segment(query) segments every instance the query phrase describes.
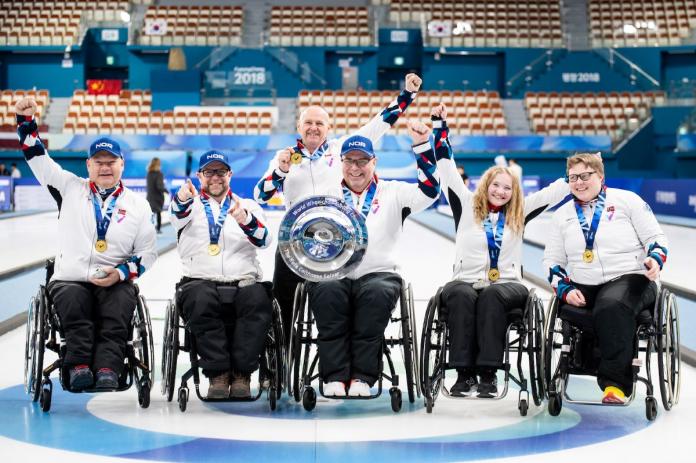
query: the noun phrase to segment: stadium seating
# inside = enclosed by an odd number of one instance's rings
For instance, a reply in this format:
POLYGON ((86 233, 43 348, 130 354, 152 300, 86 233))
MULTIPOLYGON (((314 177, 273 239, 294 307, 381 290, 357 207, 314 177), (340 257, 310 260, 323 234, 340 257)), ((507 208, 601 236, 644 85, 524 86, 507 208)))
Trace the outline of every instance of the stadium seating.
POLYGON ((156 46, 163 45, 226 46, 235 46, 240 44, 242 31, 243 17, 243 10, 241 6, 204 5, 200 6, 159 6, 148 6, 139 40, 139 44, 156 46))
POLYGON ((590 29, 593 47, 655 46, 680 45, 684 39, 689 37, 696 25, 696 3, 692 0, 627 0, 619 2, 610 2, 599 0, 590 0, 588 4, 589 11, 590 29))
POLYGON ((604 92, 590 93, 550 92, 530 92, 525 95, 525 103, 530 124, 536 133, 544 135, 609 135, 614 142, 619 141, 639 127, 642 122, 650 116, 650 108, 654 105, 663 103, 665 99, 665 92, 604 92))
POLYGON ((370 26, 368 8, 360 7, 272 6, 269 22, 269 44, 273 46, 368 46, 373 44, 373 40, 370 26))
MULTIPOLYGON (((3 90, 0 93, 0 121, 1 131, 6 132, 16 132, 17 128, 14 108, 17 101, 25 97, 31 97, 36 100, 38 107, 36 115, 37 121, 41 124, 41 118, 46 112, 50 99, 48 90, 3 90)), ((47 131, 47 126, 41 126, 40 129, 43 133, 47 131)))
POLYGON ((424 37, 425 45, 451 47, 481 47, 488 46, 511 47, 559 47, 563 44, 561 24, 560 2, 556 0, 533 0, 521 2, 514 2, 507 0, 493 0, 484 2, 471 0, 463 2, 451 0, 390 0, 390 20, 399 23, 421 23, 421 21, 451 21, 452 35, 443 37, 433 37, 429 35, 424 37))
POLYGON ((271 112, 252 107, 242 109, 230 107, 205 107, 197 106, 178 108, 174 111, 152 111, 151 105, 152 97, 150 91, 136 90, 124 90, 118 95, 91 95, 82 90, 76 90, 73 96, 64 127, 64 132, 79 134, 115 133, 130 134, 221 134, 270 134, 273 124, 271 112))
MULTIPOLYGON (((395 134, 407 134, 406 119, 417 119, 428 122, 432 108, 441 102, 449 108, 447 120, 453 134, 472 135, 508 135, 500 97, 497 91, 427 91, 419 92, 415 100, 390 133, 395 134)), ((313 91, 302 91, 299 96, 299 112, 310 105, 322 105, 331 115, 334 132, 339 135, 349 133, 357 129, 383 110, 395 97, 395 91, 336 91, 317 90, 313 91)))
POLYGON ((126 11, 130 8, 127 0, 106 0, 97 2, 96 0, 73 0, 69 1, 51 0, 32 0, 30 10, 26 1, 11 1, 5 0, 0 3, 0 46, 62 46, 78 43, 80 35, 83 31, 81 25, 83 20, 89 19, 98 20, 114 20, 120 11, 126 11), (27 31, 27 27, 31 27, 31 31, 27 31), (29 26, 26 21, 31 21, 29 26))

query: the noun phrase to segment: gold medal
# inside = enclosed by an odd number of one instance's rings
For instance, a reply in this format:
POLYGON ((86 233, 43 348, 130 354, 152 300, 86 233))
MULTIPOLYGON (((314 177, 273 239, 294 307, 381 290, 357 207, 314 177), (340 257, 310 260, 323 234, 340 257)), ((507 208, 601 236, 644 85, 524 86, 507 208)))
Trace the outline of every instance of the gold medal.
POLYGON ((106 240, 100 239, 101 240, 97 240, 95 244, 95 249, 99 252, 101 253, 107 250, 107 244, 106 240))
POLYGON ((500 274, 497 268, 493 268, 489 270, 488 275, 489 280, 494 282, 498 280, 500 276, 500 274))
POLYGON ((210 243, 208 247, 208 251, 209 255, 214 256, 219 254, 220 252, 220 247, 218 244, 214 244, 210 243))
POLYGON ((302 156, 301 153, 297 152, 293 152, 290 158, 291 163, 294 164, 300 164, 302 160, 302 156))
POLYGON ((593 252, 592 250, 586 249, 583 254, 583 261, 586 263, 590 263, 592 262, 594 257, 593 252))

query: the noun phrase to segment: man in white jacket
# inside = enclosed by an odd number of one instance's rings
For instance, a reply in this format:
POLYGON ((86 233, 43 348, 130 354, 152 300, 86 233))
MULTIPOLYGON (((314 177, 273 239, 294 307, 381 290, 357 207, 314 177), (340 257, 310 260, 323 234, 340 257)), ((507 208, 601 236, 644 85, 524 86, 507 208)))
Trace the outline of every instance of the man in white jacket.
POLYGON ((323 388, 324 395, 337 397, 346 396, 346 383, 349 396, 370 396, 370 387, 378 379, 382 341, 389 318, 399 296, 402 284, 396 253, 396 245, 402 232, 403 223, 408 216, 429 207, 439 197, 439 177, 435 168, 435 156, 428 140, 429 132, 427 125, 418 122, 409 125, 418 171, 418 183, 379 180, 375 174, 376 159, 370 139, 360 136, 349 137, 343 144, 340 155, 343 167, 343 180, 327 193, 340 197, 364 215, 369 238, 367 251, 360 265, 344 279, 308 284, 309 306, 313 312, 317 323, 320 376, 326 384, 323 388))
POLYGON ((210 383, 207 397, 215 399, 250 397, 250 374, 259 367, 259 357, 264 346, 265 335, 271 323, 272 302, 268 286, 261 283, 262 273, 257 257, 257 249, 267 247, 271 241, 262 210, 255 201, 238 197, 230 188, 232 172, 227 155, 218 151, 208 151, 201 157, 197 176, 201 185, 200 195, 189 180, 179 190, 171 204, 171 222, 177 231, 179 252, 184 274, 177 291, 183 316, 195 338, 201 366, 210 383))
POLYGON ((37 109, 36 101, 29 98, 19 101, 16 106, 19 139, 28 165, 41 184, 47 187, 58 204, 59 212, 57 232, 53 237, 57 242, 55 269, 48 288, 66 340, 66 353, 63 366, 69 373, 69 388, 74 391, 94 386, 99 389, 117 389, 120 383, 132 315, 137 303, 136 290, 132 282, 154 263, 156 256, 156 240, 148 203, 121 183, 124 162, 119 143, 107 138, 101 138, 92 143, 86 163, 90 178, 83 179, 63 169, 51 159, 39 137, 37 125, 33 117, 37 109))
MULTIPOLYGON (((311 106, 303 111, 297 123, 297 130, 301 137, 295 146, 278 151, 275 158, 271 162, 267 171, 254 189, 254 198, 261 203, 268 202, 278 190, 283 192, 285 204, 288 209, 301 199, 314 195, 324 195, 336 185, 340 183, 342 178, 340 152, 347 135, 330 141, 327 138, 331 128, 329 115, 325 109, 319 106, 311 106)), ((405 78, 405 89, 385 108, 354 134, 366 137, 374 144, 395 124, 415 98, 422 81, 416 74, 407 74, 405 78)), ((286 327, 290 324, 295 286, 303 280, 289 269, 277 251, 276 253, 273 283, 274 295, 281 308, 283 323, 286 327)))

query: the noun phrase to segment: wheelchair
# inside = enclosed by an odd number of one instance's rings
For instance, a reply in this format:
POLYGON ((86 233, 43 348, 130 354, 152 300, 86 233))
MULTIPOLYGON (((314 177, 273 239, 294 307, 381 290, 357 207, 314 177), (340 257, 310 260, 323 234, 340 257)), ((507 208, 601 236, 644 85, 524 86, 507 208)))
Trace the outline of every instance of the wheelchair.
MULTIPOLYGON (((297 285, 295 294, 287 364, 288 368, 288 393, 297 402, 301 401, 305 410, 310 411, 315 408, 317 399, 316 391, 311 385, 314 380, 319 379, 319 391, 322 396, 331 399, 338 399, 323 395, 323 382, 318 373, 318 351, 316 347, 318 333, 314 317, 307 300, 308 293, 305 282, 297 285)), ((377 382, 377 392, 369 396, 347 396, 337 398, 348 400, 360 400, 373 399, 381 396, 383 387, 383 379, 387 379, 391 385, 389 391, 392 411, 399 412, 402 407, 402 393, 399 387, 399 376, 396 372, 392 358, 391 348, 400 346, 404 362, 408 399, 411 404, 421 395, 418 379, 418 357, 413 296, 411 285, 403 281, 399 301, 399 314, 390 316, 390 322, 398 324, 399 333, 398 337, 384 337, 382 344, 382 355, 380 359, 380 375, 377 382), (384 359, 388 365, 388 372, 384 371, 384 359)))
MULTIPOLYGON (((42 411, 49 412, 51 405, 53 385, 49 375, 57 368, 62 388, 69 392, 111 392, 91 388, 77 391, 71 389, 69 383, 69 371, 62 363, 67 349, 59 318, 53 307, 47 288, 53 272, 54 260, 49 260, 46 264, 46 279, 30 302, 26 332, 25 355, 25 389, 34 402, 39 401, 42 411), (44 356, 46 348, 54 352, 59 356, 52 364, 44 368, 44 356)), ((136 384, 139 406, 146 409, 150 403, 150 396, 153 380, 154 350, 150 315, 144 298, 140 295, 136 284, 137 302, 131 322, 131 335, 127 344, 124 371, 119 378, 119 387, 114 391, 124 391, 136 384)))
MULTIPOLYGON (((544 312, 542 301, 531 288, 524 307, 516 308, 507 312, 507 325, 503 364, 504 378, 503 390, 492 400, 499 400, 507 395, 510 379, 520 387, 518 398, 518 409, 521 416, 526 416, 529 406, 529 392, 527 387, 529 383, 535 405, 540 406, 544 398, 543 343, 544 312), (511 373, 510 353, 516 353, 517 376, 511 373), (529 381, 524 377, 523 364, 525 355, 530 377, 529 381)), ((440 392, 445 396, 457 399, 479 400, 478 397, 453 396, 445 385, 446 372, 455 368, 449 364, 450 341, 446 315, 442 312, 443 304, 441 297, 442 286, 430 300, 426 310, 421 338, 420 379, 427 413, 431 413, 440 392)))
POLYGON ((177 296, 174 301, 170 301, 166 309, 164 327, 164 337, 162 350, 161 367, 162 376, 161 385, 161 392, 168 402, 172 401, 176 384, 177 362, 179 352, 188 352, 190 360, 190 368, 181 376, 181 384, 178 389, 177 398, 179 408, 181 412, 185 412, 189 398, 188 381, 192 378, 197 397, 204 402, 248 402, 258 400, 264 391, 267 391, 270 409, 274 411, 281 396, 284 387, 283 380, 285 372, 285 366, 284 337, 279 304, 273 299, 272 321, 265 338, 264 349, 260 359, 259 380, 259 386, 257 392, 248 398, 233 398, 213 399, 202 395, 200 391, 200 380, 199 363, 195 338, 185 324, 181 323, 183 319, 181 313, 179 299, 180 288, 177 283, 177 296), (184 329, 183 344, 180 344, 180 332, 184 329))
POLYGON ((665 286, 660 286, 653 310, 645 309, 637 316, 637 327, 634 339, 634 352, 632 364, 633 378, 633 392, 624 404, 604 404, 600 401, 573 400, 568 392, 568 383, 572 375, 596 376, 599 357, 599 350, 593 337, 591 311, 560 303, 556 295, 551 299, 546 329, 544 361, 548 394, 548 411, 553 416, 557 416, 561 411, 563 402, 590 405, 629 406, 635 398, 637 382, 642 382, 646 387, 646 418, 651 421, 656 418, 658 410, 652 382, 651 355, 654 351, 657 355, 657 360, 660 391, 663 407, 668 411, 678 403, 681 379, 681 357, 680 352, 678 311, 674 296, 665 286), (646 377, 639 376, 641 366, 645 366, 646 377), (640 358, 643 353, 644 359, 640 358))

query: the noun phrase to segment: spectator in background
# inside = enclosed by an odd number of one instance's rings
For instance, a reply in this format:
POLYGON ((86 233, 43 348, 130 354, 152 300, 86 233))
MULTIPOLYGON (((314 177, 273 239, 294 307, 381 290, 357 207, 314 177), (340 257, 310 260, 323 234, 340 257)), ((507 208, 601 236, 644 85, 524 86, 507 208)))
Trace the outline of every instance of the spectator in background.
POLYGON ((5 164, 1 163, 0 164, 0 176, 9 176, 11 175, 10 171, 6 168, 5 164))
POLYGON ((521 181, 522 179, 523 170, 521 166, 517 163, 515 159, 510 159, 508 162, 508 166, 511 172, 521 181))
POLYGON ((164 195, 168 193, 164 183, 163 175, 161 171, 161 160, 157 157, 153 157, 148 166, 147 180, 146 184, 147 188, 147 200, 155 217, 156 223, 156 231, 159 235, 161 232, 161 214, 164 204, 164 195))
POLYGON ((468 189, 470 181, 468 175, 465 171, 465 169, 463 165, 457 165, 457 170, 464 183, 464 184, 468 189))
POLYGON ((494 161, 495 166, 500 167, 507 167, 508 165, 507 161, 504 155, 500 154, 502 155, 499 155, 495 156, 494 161))
POLYGON ((16 163, 12 163, 11 165, 10 174, 12 178, 17 179, 22 177, 21 172, 18 168, 16 163))

